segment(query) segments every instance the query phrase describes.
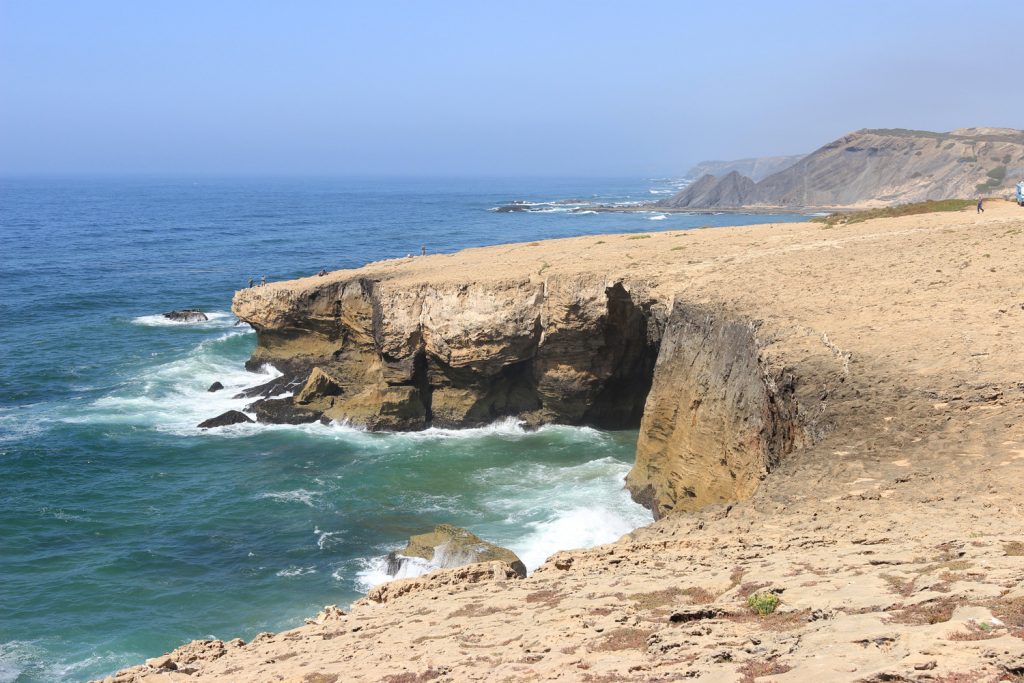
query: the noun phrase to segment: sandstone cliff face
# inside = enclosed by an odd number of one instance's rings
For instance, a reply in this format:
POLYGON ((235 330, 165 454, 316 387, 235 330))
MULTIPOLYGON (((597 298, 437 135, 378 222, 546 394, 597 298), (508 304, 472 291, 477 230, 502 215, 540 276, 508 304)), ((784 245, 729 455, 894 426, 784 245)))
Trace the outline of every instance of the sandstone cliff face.
MULTIPOLYGON (((251 406, 261 422, 300 422, 324 419, 375 429, 402 430, 479 426, 510 415, 534 425, 551 422, 640 429, 636 464, 626 483, 635 498, 658 515, 749 497, 765 474, 799 441, 798 412, 792 399, 793 377, 762 362, 755 323, 720 309, 677 302, 668 317, 668 304, 637 281, 584 274, 539 278, 527 277, 460 282, 396 279, 380 273, 288 286, 247 289, 236 294, 234 312, 258 331, 258 345, 249 364, 273 363, 301 387, 292 397, 262 399, 251 406)), ((275 380, 270 391, 279 392, 283 380, 275 380)))
POLYGON ((677 510, 693 511, 709 505, 750 497, 762 479, 802 437, 797 418, 797 406, 793 393, 794 377, 782 368, 773 367, 762 358, 755 323, 731 317, 720 310, 678 303, 674 307, 665 330, 638 441, 636 463, 627 478, 627 485, 635 499, 653 510, 656 518, 677 510))
POLYGON ((236 295, 232 310, 258 331, 258 346, 249 363, 250 368, 269 363, 305 384, 289 401, 292 412, 275 403, 279 422, 298 411, 373 429, 417 430, 430 426, 461 427, 485 424, 510 415, 535 424, 553 422, 619 428, 639 425, 657 351, 663 307, 623 281, 591 276, 536 279, 528 276, 480 283, 396 283, 387 278, 354 277, 297 288, 266 287, 243 290, 236 295))

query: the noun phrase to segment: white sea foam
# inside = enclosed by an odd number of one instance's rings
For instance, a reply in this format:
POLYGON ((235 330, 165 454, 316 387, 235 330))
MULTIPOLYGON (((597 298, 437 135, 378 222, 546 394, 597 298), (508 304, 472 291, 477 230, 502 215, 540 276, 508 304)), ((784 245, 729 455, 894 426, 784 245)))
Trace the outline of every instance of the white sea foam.
MULTIPOLYGON (((130 424, 148 427, 181 435, 194 435, 204 432, 197 428, 198 423, 230 410, 242 410, 254 399, 234 398, 241 390, 274 379, 282 374, 270 365, 256 373, 245 371, 235 338, 253 333, 249 328, 232 329, 198 344, 185 357, 142 370, 127 379, 113 391, 87 405, 71 410, 64 419, 70 422, 98 424, 130 424), (224 388, 216 392, 207 391, 214 382, 221 382, 224 388)), ((255 425, 234 425, 209 431, 211 435, 235 436, 252 432, 255 425)))
POLYGON ((100 668, 113 669, 123 662, 140 660, 145 656, 139 652, 91 654, 78 660, 55 659, 52 653, 47 651, 39 641, 13 640, 0 644, 0 683, 13 683, 25 679, 45 681, 54 681, 81 680, 85 670, 100 668))
POLYGON ((234 327, 237 319, 232 313, 224 311, 204 312, 208 319, 206 321, 186 322, 170 320, 162 314, 156 314, 140 316, 132 319, 133 324, 152 327, 188 327, 209 329, 214 328, 227 328, 234 327))
MULTIPOLYGON (((505 518, 500 521, 471 526, 470 530, 487 540, 510 549, 520 557, 530 572, 536 569, 551 555, 560 550, 589 547, 614 541, 635 528, 651 522, 651 512, 632 501, 621 483, 630 465, 614 458, 606 457, 571 466, 541 463, 528 463, 484 469, 475 475, 476 484, 485 491, 491 518, 505 518)), ((357 586, 363 591, 389 580, 419 575, 438 568, 440 563, 407 557, 398 576, 388 576, 386 555, 389 549, 382 549, 376 556, 360 560, 361 567, 356 573, 357 586)), ((575 432, 580 441, 589 440, 598 448, 607 436, 595 430, 566 427, 550 427, 567 435, 575 432)))
POLYGON ((495 512, 505 515, 508 527, 528 530, 513 537, 494 541, 514 550, 531 572, 557 550, 588 547, 614 541, 624 534, 651 521, 651 512, 631 500, 622 483, 630 465, 606 456, 571 467, 532 463, 527 465, 484 470, 477 475, 480 484, 493 492, 489 498, 489 504, 495 512))
POLYGON ((340 543, 341 539, 344 535, 344 531, 337 531, 329 532, 320 530, 319 527, 315 527, 313 532, 317 537, 317 545, 320 550, 324 550, 340 543))
POLYGON ((317 573, 316 567, 301 567, 291 566, 276 572, 275 575, 281 577, 297 577, 317 573))
POLYGON ((384 551, 379 556, 360 560, 361 568, 356 573, 356 583, 359 590, 366 591, 373 587, 392 580, 419 576, 439 568, 439 566, 418 557, 397 556, 402 560, 401 567, 396 575, 392 576, 387 572, 388 566, 386 555, 388 551, 384 551))
POLYGON ((652 216, 648 217, 648 220, 657 221, 664 220, 668 217, 667 216, 663 214, 659 214, 652 216))
POLYGON ((298 489, 289 491, 264 493, 258 496, 260 499, 271 499, 283 502, 298 502, 313 508, 317 507, 317 498, 321 496, 321 492, 311 491, 304 489, 298 489))

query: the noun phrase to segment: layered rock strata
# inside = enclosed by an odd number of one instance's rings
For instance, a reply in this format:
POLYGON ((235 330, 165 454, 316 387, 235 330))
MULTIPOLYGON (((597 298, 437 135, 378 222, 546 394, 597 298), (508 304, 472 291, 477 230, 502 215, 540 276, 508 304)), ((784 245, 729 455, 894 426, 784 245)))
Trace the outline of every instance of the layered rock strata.
POLYGON ((257 330, 258 345, 248 365, 253 369, 269 362, 286 374, 268 384, 267 393, 277 394, 284 385, 298 388, 292 396, 259 399, 249 406, 260 422, 296 423, 331 420, 372 429, 417 430, 429 427, 472 427, 512 416, 534 426, 552 422, 608 428, 641 428, 637 464, 627 483, 635 498, 660 514, 748 496, 771 467, 802 438, 793 393, 794 375, 762 365, 755 321, 717 305, 684 303, 651 291, 645 279, 585 272, 539 278, 528 272, 512 272, 499 279, 481 278, 471 282, 394 277, 395 273, 354 272, 336 274, 335 279, 243 290, 236 295, 233 311, 257 330))
POLYGON ((256 329, 260 340, 249 367, 269 363, 304 384, 292 399, 265 399, 252 408, 264 421, 290 421, 293 412, 301 422, 323 418, 374 429, 402 430, 477 426, 511 415, 535 424, 554 422, 616 428, 635 427, 640 421, 656 355, 664 308, 630 283, 593 274, 580 277, 534 279, 528 273, 489 282, 417 283, 411 287, 388 278, 355 273, 348 277, 295 289, 249 289, 237 293, 233 311, 256 329))

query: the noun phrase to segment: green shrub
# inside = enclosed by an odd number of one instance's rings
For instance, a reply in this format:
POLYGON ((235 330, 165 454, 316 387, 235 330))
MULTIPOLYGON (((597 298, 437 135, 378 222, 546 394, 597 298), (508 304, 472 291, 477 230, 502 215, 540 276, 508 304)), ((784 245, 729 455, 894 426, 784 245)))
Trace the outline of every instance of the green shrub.
POLYGON ((776 594, 769 592, 756 592, 747 597, 747 606, 753 611, 762 616, 774 613, 779 604, 780 599, 776 594))
POLYGON ((826 216, 811 218, 813 222, 824 223, 828 226, 856 223, 876 218, 896 217, 937 212, 958 211, 974 205, 974 200, 948 199, 946 200, 933 200, 884 208, 842 213, 833 213, 826 216))

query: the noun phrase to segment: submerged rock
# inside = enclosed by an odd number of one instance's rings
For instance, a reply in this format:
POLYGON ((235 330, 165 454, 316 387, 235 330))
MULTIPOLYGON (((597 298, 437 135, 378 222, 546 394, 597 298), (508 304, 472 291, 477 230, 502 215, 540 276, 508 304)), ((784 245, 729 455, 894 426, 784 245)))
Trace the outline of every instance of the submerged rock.
POLYGON ((165 319, 171 320, 177 322, 200 322, 209 320, 206 314, 199 310, 195 309, 181 309, 167 312, 162 314, 165 319))
POLYGON ((510 204, 497 207, 494 211, 502 213, 521 212, 526 212, 531 211, 531 206, 524 202, 514 202, 510 204))
POLYGON ((245 408, 255 413, 259 422, 275 424, 302 424, 315 422, 321 418, 322 411, 306 409, 295 405, 291 398, 282 398, 278 399, 264 399, 251 404, 245 408))
POLYGON ((215 381, 215 382, 211 384, 207 391, 212 393, 224 389, 224 385, 219 381, 215 381))
POLYGON ((253 423, 254 421, 242 412, 235 410, 230 410, 220 415, 202 422, 197 427, 203 429, 246 423, 253 423))
POLYGON ((294 376, 286 374, 268 381, 262 384, 247 388, 232 397, 236 399, 261 397, 266 398, 276 395, 293 391, 301 385, 301 381, 294 376))
POLYGON ((526 567, 516 554, 509 550, 483 540, 465 529, 446 524, 442 524, 435 527, 432 532, 412 536, 404 550, 388 555, 388 573, 393 576, 399 573, 402 564, 400 556, 422 558, 442 568, 451 568, 485 562, 498 561, 506 563, 518 577, 526 577, 526 567))

